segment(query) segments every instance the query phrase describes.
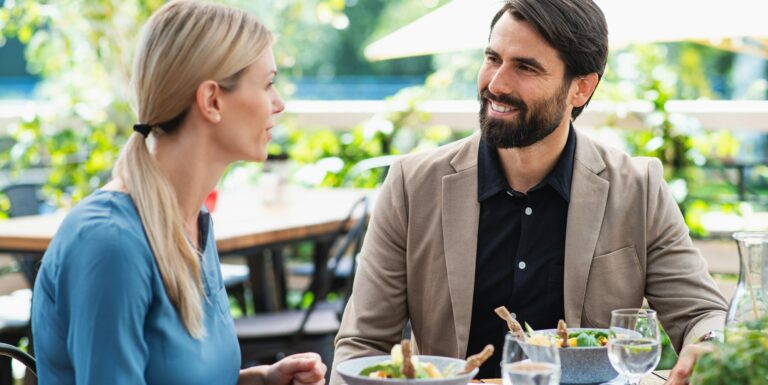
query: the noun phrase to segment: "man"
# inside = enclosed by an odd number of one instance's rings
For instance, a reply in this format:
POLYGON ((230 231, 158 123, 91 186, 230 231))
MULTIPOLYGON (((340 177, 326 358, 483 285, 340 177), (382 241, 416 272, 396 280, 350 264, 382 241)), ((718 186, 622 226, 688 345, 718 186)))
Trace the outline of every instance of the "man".
MULTIPOLYGON (((481 368, 479 378, 500 377, 499 358, 506 325, 492 310, 502 304, 535 329, 554 328, 562 317, 570 327, 608 327, 612 309, 642 306, 644 297, 657 312, 677 351, 713 330, 723 328, 726 303, 707 272, 706 263, 692 244, 682 217, 663 180, 662 166, 657 159, 635 158, 596 143, 574 129, 571 124, 588 103, 604 71, 607 55, 607 28, 603 14, 591 0, 508 0, 493 20, 484 62, 478 76, 481 133, 439 149, 406 157, 393 164, 379 196, 360 259, 359 270, 337 339, 335 363, 359 356, 388 353, 392 345, 398 342, 407 319, 411 321, 413 336, 421 354, 462 357, 479 352, 486 343, 494 344, 498 353, 481 368)), ((687 353, 671 382, 684 381, 693 362, 687 353)), ((334 372, 331 383, 340 381, 334 372)))

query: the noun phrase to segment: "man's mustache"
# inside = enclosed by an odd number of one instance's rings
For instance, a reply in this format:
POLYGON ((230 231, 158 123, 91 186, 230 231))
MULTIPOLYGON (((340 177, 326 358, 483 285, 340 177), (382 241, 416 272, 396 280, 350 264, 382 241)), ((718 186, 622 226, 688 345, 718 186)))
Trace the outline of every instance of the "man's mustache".
POLYGON ((491 93, 488 89, 483 89, 480 94, 481 98, 484 99, 490 100, 494 102, 510 106, 522 111, 526 111, 526 106, 524 102, 520 99, 512 96, 506 95, 495 95, 491 93))

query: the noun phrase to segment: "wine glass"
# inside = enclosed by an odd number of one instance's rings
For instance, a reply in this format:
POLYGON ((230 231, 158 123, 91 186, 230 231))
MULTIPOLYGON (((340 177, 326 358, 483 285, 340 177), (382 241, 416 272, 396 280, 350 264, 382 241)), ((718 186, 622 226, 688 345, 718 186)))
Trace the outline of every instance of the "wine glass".
POLYGON ((661 355, 661 347, 660 334, 656 312, 648 309, 621 309, 612 311, 608 339, 608 353, 610 362, 617 372, 627 378, 626 384, 631 384, 635 385, 639 383, 639 379, 653 370, 659 362, 661 355))
POLYGON ((560 361, 558 348, 554 336, 548 335, 544 338, 537 339, 536 344, 526 342, 507 332, 503 349, 501 363, 502 380, 504 385, 558 385, 560 378, 560 361))

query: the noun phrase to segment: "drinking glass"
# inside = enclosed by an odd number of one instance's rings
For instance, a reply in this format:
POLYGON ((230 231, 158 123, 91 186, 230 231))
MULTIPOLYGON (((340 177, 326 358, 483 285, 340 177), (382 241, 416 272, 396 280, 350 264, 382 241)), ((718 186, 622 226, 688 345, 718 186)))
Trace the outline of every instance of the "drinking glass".
POLYGON ((502 381, 504 385, 558 385, 561 371, 559 353, 554 336, 550 335, 546 339, 542 339, 540 344, 531 344, 520 340, 509 332, 505 338, 501 362, 502 381))
POLYGON ((626 384, 638 385, 641 377, 651 372, 659 362, 661 355, 661 349, 660 334, 656 312, 648 309, 622 309, 612 311, 608 340, 608 353, 610 362, 617 372, 628 379, 626 384))

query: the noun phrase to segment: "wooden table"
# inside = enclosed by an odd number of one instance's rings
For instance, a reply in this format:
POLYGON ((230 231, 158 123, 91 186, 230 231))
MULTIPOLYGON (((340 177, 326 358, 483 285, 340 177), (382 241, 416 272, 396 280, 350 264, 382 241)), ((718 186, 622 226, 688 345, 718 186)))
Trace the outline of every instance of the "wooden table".
MULTIPOLYGON (((285 305, 281 301, 285 293, 277 293, 277 302, 269 295, 262 295, 270 284, 265 267, 268 258, 282 258, 279 254, 283 245, 299 241, 312 240, 317 242, 317 254, 325 252, 353 204, 362 197, 372 194, 372 190, 354 189, 321 189, 287 188, 280 195, 280 201, 266 204, 260 199, 258 189, 243 189, 219 193, 217 205, 213 214, 215 238, 220 255, 241 254, 247 256, 252 275, 252 286, 257 311, 268 311, 285 305)), ((0 252, 43 254, 65 216, 65 211, 50 215, 21 217, 0 222, 0 252)), ((272 279, 280 280, 282 271, 276 271, 272 279)), ((271 264, 281 269, 282 262, 271 264)))

